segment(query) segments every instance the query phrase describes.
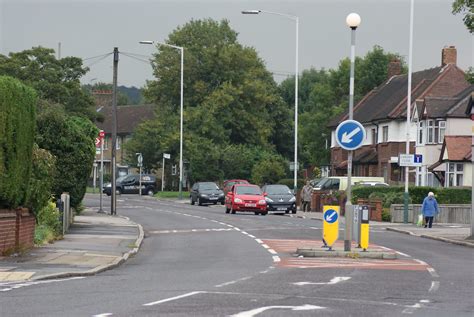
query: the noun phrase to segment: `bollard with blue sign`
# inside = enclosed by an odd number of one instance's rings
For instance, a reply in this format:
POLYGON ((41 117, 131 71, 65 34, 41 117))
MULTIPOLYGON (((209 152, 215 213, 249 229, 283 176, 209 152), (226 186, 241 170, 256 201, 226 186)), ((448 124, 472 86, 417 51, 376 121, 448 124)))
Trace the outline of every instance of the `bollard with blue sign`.
POLYGON ((323 206, 323 240, 328 248, 332 251, 332 246, 339 236, 339 206, 323 206))

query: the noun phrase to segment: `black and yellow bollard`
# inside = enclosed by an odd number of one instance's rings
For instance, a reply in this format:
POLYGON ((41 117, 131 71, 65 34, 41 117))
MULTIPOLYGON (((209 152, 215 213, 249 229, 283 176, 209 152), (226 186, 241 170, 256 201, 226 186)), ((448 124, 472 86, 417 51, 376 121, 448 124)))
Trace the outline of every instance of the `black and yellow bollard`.
POLYGON ((362 211, 361 219, 360 232, 360 245, 364 252, 368 249, 369 243, 369 209, 367 208, 363 208, 362 211))

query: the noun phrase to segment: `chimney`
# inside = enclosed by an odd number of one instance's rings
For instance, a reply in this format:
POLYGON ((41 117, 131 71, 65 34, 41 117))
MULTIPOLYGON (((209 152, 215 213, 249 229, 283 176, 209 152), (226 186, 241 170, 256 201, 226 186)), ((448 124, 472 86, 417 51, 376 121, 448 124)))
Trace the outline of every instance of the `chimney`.
POLYGON ((112 105, 112 90, 95 90, 91 92, 94 99, 96 106, 96 110, 97 110, 104 107, 108 107, 112 105))
POLYGON ((442 65, 443 67, 448 64, 452 64, 456 65, 457 61, 457 52, 455 46, 450 46, 448 47, 444 47, 442 50, 442 65))
POLYGON ((389 62, 388 67, 387 74, 387 78, 389 79, 394 76, 402 74, 401 73, 401 61, 395 58, 389 62))

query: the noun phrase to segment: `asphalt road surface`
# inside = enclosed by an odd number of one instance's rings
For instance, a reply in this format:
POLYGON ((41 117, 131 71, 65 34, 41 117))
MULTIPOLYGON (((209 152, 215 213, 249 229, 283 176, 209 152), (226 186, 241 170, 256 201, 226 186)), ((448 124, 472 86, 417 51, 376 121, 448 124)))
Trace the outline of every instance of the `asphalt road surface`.
MULTIPOLYGON (((36 284, 0 293, 0 316, 234 316, 238 317, 269 316, 474 316, 474 250, 470 248, 386 231, 382 228, 373 228, 370 242, 399 252, 398 260, 385 260, 301 258, 293 256, 298 246, 321 246, 321 222, 313 220, 278 215, 258 216, 252 214, 225 214, 223 205, 197 206, 169 201, 160 201, 135 195, 122 195, 118 200, 118 213, 127 216, 145 228, 145 240, 138 254, 119 267, 92 277, 59 280, 36 284)), ((98 196, 87 195, 85 206, 98 207, 98 196)))

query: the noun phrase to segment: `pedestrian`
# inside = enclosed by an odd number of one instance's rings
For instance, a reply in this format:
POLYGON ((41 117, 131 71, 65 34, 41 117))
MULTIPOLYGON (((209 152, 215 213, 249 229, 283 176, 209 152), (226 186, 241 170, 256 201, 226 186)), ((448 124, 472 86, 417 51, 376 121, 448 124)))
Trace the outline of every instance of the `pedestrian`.
POLYGON ((303 212, 310 211, 311 199, 312 192, 313 188, 310 184, 310 181, 308 180, 302 190, 302 208, 303 212))
POLYGON ((438 205, 433 192, 429 192, 427 197, 425 197, 423 202, 422 209, 422 213, 425 219, 425 223, 424 228, 428 228, 426 227, 432 228, 433 219, 438 213, 439 212, 438 205))

